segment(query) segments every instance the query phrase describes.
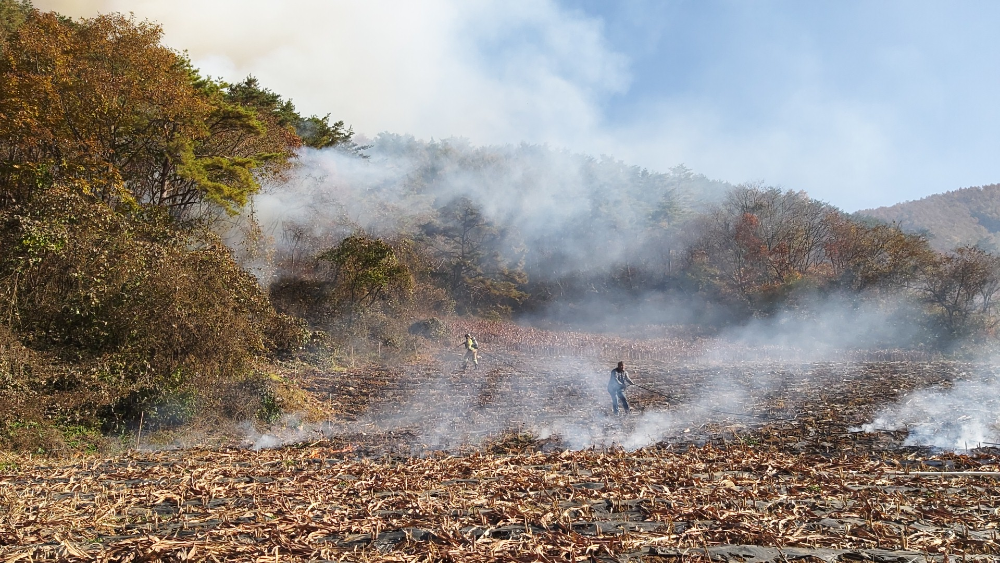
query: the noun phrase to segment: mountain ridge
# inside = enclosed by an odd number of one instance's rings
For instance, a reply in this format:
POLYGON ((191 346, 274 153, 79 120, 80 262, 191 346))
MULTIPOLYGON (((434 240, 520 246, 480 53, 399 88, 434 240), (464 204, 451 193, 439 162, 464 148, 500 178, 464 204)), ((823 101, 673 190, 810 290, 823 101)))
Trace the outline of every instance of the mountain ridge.
POLYGON ((1000 247, 1000 183, 958 189, 928 196, 924 198, 871 209, 859 210, 855 215, 871 217, 882 221, 899 224, 904 230, 920 232, 926 234, 932 247, 940 251, 948 251, 956 247, 972 245, 996 253, 1000 247))

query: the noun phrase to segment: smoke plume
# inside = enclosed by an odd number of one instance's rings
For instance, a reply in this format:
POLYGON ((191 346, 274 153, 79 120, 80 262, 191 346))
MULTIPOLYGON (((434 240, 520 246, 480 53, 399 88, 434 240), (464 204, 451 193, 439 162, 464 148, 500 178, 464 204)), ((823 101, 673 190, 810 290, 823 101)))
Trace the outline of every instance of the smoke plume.
POLYGON ((910 394, 897 403, 884 408, 871 423, 864 424, 857 431, 874 432, 886 430, 907 430, 908 434, 904 446, 928 446, 953 451, 965 451, 986 446, 997 447, 1000 443, 1000 377, 994 372, 984 371, 954 383, 950 388, 931 388, 918 390, 910 394))

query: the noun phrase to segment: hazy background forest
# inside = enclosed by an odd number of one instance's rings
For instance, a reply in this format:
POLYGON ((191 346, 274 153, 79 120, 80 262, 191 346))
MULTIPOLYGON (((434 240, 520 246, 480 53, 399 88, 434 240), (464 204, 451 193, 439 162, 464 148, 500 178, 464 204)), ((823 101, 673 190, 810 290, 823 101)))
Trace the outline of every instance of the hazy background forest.
MULTIPOLYGON (((296 398, 275 372, 282 359, 399 361, 446 334, 447 318, 466 316, 629 336, 651 325, 674 327, 691 334, 748 334, 740 329, 774 318, 799 335, 796 344, 912 348, 954 355, 994 343, 1000 274, 992 186, 938 196, 949 200, 850 215, 807 194, 754 182, 736 185, 708 178, 680 164, 665 172, 648 171, 607 156, 578 155, 547 146, 475 146, 462 139, 426 140, 389 132, 363 139, 332 116, 302 116, 291 102, 252 78, 231 84, 200 75, 182 54, 165 48, 157 25, 114 14, 79 20, 36 11, 24 0, 0 0, 0 402, 0 446, 51 449, 129 432, 141 418, 164 427, 198 418, 269 423, 296 398)), ((781 338, 781 331, 754 331, 755 339, 781 338)))

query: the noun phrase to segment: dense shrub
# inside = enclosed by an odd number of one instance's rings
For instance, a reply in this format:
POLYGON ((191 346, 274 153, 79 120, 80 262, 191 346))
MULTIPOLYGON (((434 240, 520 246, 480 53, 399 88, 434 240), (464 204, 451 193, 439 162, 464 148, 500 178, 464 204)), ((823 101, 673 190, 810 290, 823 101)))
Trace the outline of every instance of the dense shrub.
MULTIPOLYGON (((229 251, 213 236, 175 229, 168 217, 151 212, 121 213, 75 193, 51 190, 28 202, 0 212, 0 305, 5 314, 0 319, 21 344, 73 369, 52 369, 46 378, 21 376, 19 385, 51 399, 64 392, 74 400, 48 404, 48 416, 116 427, 145 411, 162 410, 162 421, 181 421, 199 405, 213 403, 212 394, 230 382, 252 377, 254 360, 264 354, 296 347, 303 331, 292 318, 276 314, 254 278, 235 263, 229 251)), ((22 364, 17 353, 0 360, 15 373, 22 364)))

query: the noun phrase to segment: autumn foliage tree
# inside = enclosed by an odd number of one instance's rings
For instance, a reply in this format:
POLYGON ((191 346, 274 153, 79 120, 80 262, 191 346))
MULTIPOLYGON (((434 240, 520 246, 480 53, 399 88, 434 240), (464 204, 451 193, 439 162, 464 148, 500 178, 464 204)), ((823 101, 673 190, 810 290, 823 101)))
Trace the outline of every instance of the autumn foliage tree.
POLYGON ((934 261, 935 255, 922 235, 904 232, 896 225, 880 223, 869 223, 852 219, 839 213, 829 215, 826 220, 830 235, 824 243, 823 248, 831 284, 838 288, 858 292, 874 289, 898 290, 911 286, 925 271, 926 266, 934 261))
POLYGON ((226 84, 199 77, 184 57, 160 44, 162 31, 158 25, 114 14, 71 22, 53 13, 35 13, 9 35, 0 64, 0 205, 20 201, 39 188, 61 183, 113 206, 152 206, 166 208, 178 219, 190 219, 206 207, 232 213, 247 203, 263 182, 277 178, 290 165, 301 142, 295 127, 323 130, 322 146, 350 141, 351 132, 338 123, 330 126, 325 118, 301 118, 290 102, 262 87, 251 77, 240 83, 226 84))
POLYGON ((993 316, 997 306, 995 298, 1000 292, 1000 257, 975 247, 965 246, 935 257, 918 283, 918 287, 935 311, 947 332, 950 336, 961 337, 979 329, 992 333, 998 320, 993 316))
POLYGON ((729 293, 752 303, 765 292, 814 274, 823 257, 823 245, 828 234, 827 217, 836 212, 828 205, 808 198, 804 193, 779 190, 751 184, 738 187, 729 193, 724 202, 707 215, 700 223, 700 236, 692 247, 693 255, 701 256, 708 260, 721 287, 729 293))
POLYGON ((77 21, 32 9, 29 3, 0 0, 0 311, 5 336, 17 339, 36 364, 16 373, 0 373, 0 397, 15 388, 35 393, 38 410, 0 413, 0 445, 11 416, 90 424, 115 421, 114 428, 152 410, 166 395, 183 395, 189 405, 214 405, 212 412, 252 418, 260 384, 255 361, 267 354, 294 346, 302 331, 296 320, 277 314, 253 277, 241 268, 213 230, 216 218, 240 210, 265 183, 282 179, 303 143, 296 130, 315 119, 325 146, 349 142, 352 132, 324 118, 302 118, 288 101, 260 86, 253 77, 232 85, 200 77, 183 56, 161 45, 160 26, 114 13, 77 21), (219 395, 240 387, 256 390, 223 405, 219 395))

